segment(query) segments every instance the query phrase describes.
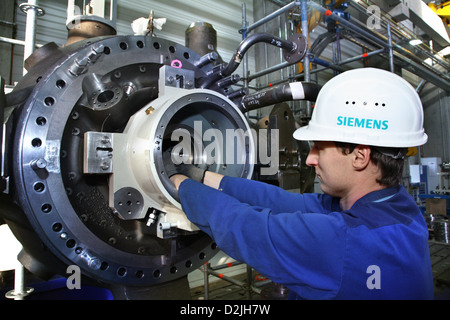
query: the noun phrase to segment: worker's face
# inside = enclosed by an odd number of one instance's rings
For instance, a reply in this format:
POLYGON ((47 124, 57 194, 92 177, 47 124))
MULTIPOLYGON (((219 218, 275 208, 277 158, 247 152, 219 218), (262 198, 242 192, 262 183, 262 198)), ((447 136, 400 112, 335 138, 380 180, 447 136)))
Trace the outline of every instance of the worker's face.
POLYGON ((347 187, 351 180, 351 157, 343 154, 340 148, 338 148, 334 142, 322 141, 316 141, 309 154, 306 160, 306 164, 315 168, 316 174, 321 183, 321 188, 323 192, 336 197, 342 197, 348 189, 347 187))

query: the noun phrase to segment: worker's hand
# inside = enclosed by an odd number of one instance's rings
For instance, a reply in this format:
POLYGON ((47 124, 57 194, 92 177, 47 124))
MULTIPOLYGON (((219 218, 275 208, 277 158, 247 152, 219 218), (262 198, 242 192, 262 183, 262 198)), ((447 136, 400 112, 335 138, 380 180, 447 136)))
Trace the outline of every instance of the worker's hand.
POLYGON ((176 166, 173 162, 172 158, 171 157, 171 150, 168 150, 163 153, 163 159, 164 167, 167 177, 169 177, 169 178, 174 175, 179 173, 177 170, 176 166))
POLYGON ((192 164, 186 164, 182 163, 182 164, 175 166, 178 174, 184 175, 192 179, 202 183, 205 175, 206 170, 200 168, 192 164))
POLYGON ((189 179, 188 177, 180 174, 175 174, 170 177, 170 181, 172 182, 176 189, 177 190, 178 190, 180 185, 184 180, 189 179))
POLYGON ((197 181, 203 183, 204 176, 206 170, 200 168, 192 164, 188 164, 182 163, 177 165, 173 163, 171 154, 171 150, 168 150, 163 153, 163 158, 164 166, 166 174, 169 178, 177 174, 187 176, 187 177, 197 181))

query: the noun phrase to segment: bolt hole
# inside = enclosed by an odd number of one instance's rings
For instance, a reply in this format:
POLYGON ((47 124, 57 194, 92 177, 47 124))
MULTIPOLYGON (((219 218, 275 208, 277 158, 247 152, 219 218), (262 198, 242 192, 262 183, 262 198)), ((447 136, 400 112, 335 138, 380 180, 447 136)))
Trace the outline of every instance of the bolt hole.
POLYGON ((40 193, 44 191, 45 189, 45 185, 43 183, 39 182, 34 185, 34 189, 35 191, 40 193))
POLYGON ((176 51, 175 47, 171 46, 169 48, 169 52, 173 53, 177 52, 176 51))
POLYGON ((80 132, 81 132, 79 128, 73 128, 72 133, 72 135, 76 136, 80 134, 80 132))
POLYGON ((62 89, 65 87, 66 83, 65 81, 61 80, 57 80, 56 84, 57 88, 62 89))
POLYGON ((32 146, 36 148, 41 147, 42 143, 42 141, 38 138, 36 138, 32 140, 32 146))
POLYGON ((107 262, 102 262, 101 267, 100 265, 100 270, 104 271, 108 269, 109 266, 107 262))
POLYGON ((136 273, 136 277, 140 279, 142 279, 144 276, 144 272, 140 270, 139 269, 136 273))
POLYGON ((190 260, 187 260, 185 264, 186 268, 191 268, 193 264, 192 263, 190 260))
POLYGON ((45 105, 51 107, 49 106, 53 106, 55 103, 55 99, 52 97, 46 97, 44 100, 45 105))
POLYGON ((160 45, 158 42, 154 42, 153 45, 154 48, 158 50, 159 50, 161 46, 160 45))
POLYGON ((141 41, 137 41, 137 43, 136 43, 138 48, 143 48, 144 47, 144 43, 141 41))
POLYGON ((109 55, 111 53, 111 49, 109 47, 105 47, 103 52, 105 53, 103 54, 109 55))
POLYGON ((69 248, 74 248, 76 244, 76 241, 72 239, 70 239, 66 242, 66 246, 69 248))
POLYGON ((160 278, 161 276, 161 271, 159 270, 155 270, 153 273, 153 277, 156 278, 160 278))
POLYGON ((125 267, 122 267, 118 269, 117 272, 118 276, 123 277, 126 275, 127 271, 125 267))
POLYGON ((47 203, 43 205, 42 204, 41 211, 44 213, 50 213, 52 209, 52 206, 49 204, 47 203))
POLYGON ((54 225, 53 223, 52 230, 55 232, 60 232, 62 229, 62 224, 60 223, 55 223, 54 225))
POLYGON ((122 50, 126 50, 128 47, 127 43, 123 42, 121 42, 120 45, 119 45, 122 50))
POLYGON ((77 120, 79 117, 79 113, 75 111, 76 112, 73 112, 71 116, 73 120, 77 120))
POLYGON ((103 92, 102 92, 98 95, 97 100, 101 103, 105 103, 113 99, 114 96, 114 92, 111 90, 107 90, 103 92))
POLYGON ((46 121, 47 121, 45 117, 38 117, 36 120, 36 124, 40 126, 42 126, 46 125, 46 121))

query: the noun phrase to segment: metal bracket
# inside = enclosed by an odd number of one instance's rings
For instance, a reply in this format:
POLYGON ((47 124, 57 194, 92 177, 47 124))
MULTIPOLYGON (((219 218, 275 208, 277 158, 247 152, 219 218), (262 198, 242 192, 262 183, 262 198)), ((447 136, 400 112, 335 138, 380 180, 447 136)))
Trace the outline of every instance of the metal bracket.
POLYGON ((124 219, 133 219, 136 217, 140 217, 144 206, 144 199, 141 193, 137 190, 131 187, 126 187, 119 190, 114 193, 114 208, 120 216, 124 219))
POLYGON ((84 153, 83 172, 86 174, 109 174, 113 172, 112 168, 113 146, 113 133, 97 132, 86 132, 84 135, 84 153))
POLYGON ((160 84, 162 84, 165 86, 180 88, 185 89, 195 89, 195 72, 191 70, 183 69, 181 67, 165 66, 160 67, 160 84))
POLYGON ((160 222, 157 229, 157 234, 158 238, 165 239, 171 238, 175 238, 177 235, 177 226, 178 225, 167 222, 160 222))
POLYGON ((293 42, 296 46, 296 47, 293 51, 289 52, 287 50, 283 50, 283 56, 286 61, 290 63, 296 63, 301 61, 305 55, 307 51, 307 43, 306 39, 302 34, 296 33, 289 37, 288 41, 289 41, 293 42))

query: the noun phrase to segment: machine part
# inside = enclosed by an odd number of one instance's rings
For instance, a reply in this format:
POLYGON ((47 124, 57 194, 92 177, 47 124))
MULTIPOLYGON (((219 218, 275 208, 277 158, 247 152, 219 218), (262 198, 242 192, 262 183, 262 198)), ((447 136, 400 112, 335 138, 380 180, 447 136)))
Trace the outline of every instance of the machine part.
MULTIPOLYGON (((259 129, 265 129, 269 130, 269 136, 271 130, 278 130, 279 138, 279 167, 276 173, 272 175, 259 175, 258 180, 279 186, 284 189, 289 190, 298 189, 301 193, 308 192, 312 192, 312 187, 314 183, 315 173, 314 168, 307 166, 305 162, 310 149, 309 143, 292 139, 292 134, 296 129, 296 125, 293 114, 287 103, 278 103, 273 108, 269 116, 260 121, 259 129)), ((258 173, 260 171, 254 170, 258 173)))
POLYGON ((184 230, 191 231, 198 229, 185 218, 181 210, 176 190, 166 174, 163 159, 163 153, 179 145, 181 136, 183 145, 177 152, 177 156, 182 156, 186 162, 197 164, 211 171, 231 176, 251 177, 252 171, 251 165, 254 161, 251 151, 254 147, 253 140, 243 136, 250 130, 243 116, 234 104, 222 95, 210 90, 200 89, 187 90, 184 88, 167 86, 167 78, 172 77, 182 83, 190 82, 188 71, 184 70, 185 76, 173 73, 181 69, 165 66, 160 69, 159 97, 131 117, 123 133, 113 133, 112 138, 112 176, 109 180, 110 204, 119 214, 122 219, 143 219, 149 209, 156 209, 166 213, 160 216, 160 223, 175 225, 184 230), (121 198, 117 200, 117 193, 128 187, 135 188, 135 193, 143 195, 143 201, 136 202, 121 198), (206 150, 214 150, 214 157, 220 161, 207 161, 208 155, 206 150), (232 144, 228 141, 219 141, 223 138, 227 138, 230 130, 234 132, 232 144), (122 203, 126 212, 122 215, 117 203, 122 203), (217 133, 213 140, 205 137, 210 133, 217 133), (232 152, 235 158, 224 157, 228 152, 232 152), (165 197, 154 197, 160 193, 165 197), (234 151, 245 150, 244 154, 234 151), (110 198, 114 192, 114 199, 110 198), (144 206, 137 206, 138 202, 144 206))
POLYGON ((185 32, 185 45, 192 50, 203 56, 209 53, 213 52, 217 52, 217 32, 211 24, 204 22, 193 22, 188 28, 185 32))
POLYGON ((305 39, 304 35, 297 33, 292 35, 288 38, 288 41, 290 41, 295 44, 295 48, 291 50, 285 49, 283 52, 283 57, 287 62, 292 64, 296 63, 300 61, 305 57, 307 50, 307 43, 305 39))
POLYGON ((306 54, 306 40, 301 34, 295 34, 288 39, 290 40, 285 40, 266 33, 258 33, 250 36, 243 40, 228 64, 224 67, 216 68, 213 73, 206 78, 201 80, 200 85, 203 88, 212 88, 218 81, 231 75, 236 71, 242 61, 244 56, 249 49, 249 48, 258 43, 266 43, 275 46, 284 50, 284 58, 290 63, 295 63, 300 61, 306 54))
POLYGON ((67 40, 66 45, 70 45, 75 43, 81 41, 91 38, 103 36, 107 36, 116 35, 116 29, 105 21, 101 20, 101 21, 90 19, 86 16, 75 17, 68 25, 68 36, 67 40))
POLYGON ((26 70, 30 70, 33 66, 38 64, 43 61, 46 57, 50 56, 54 56, 54 55, 59 49, 59 48, 54 42, 50 42, 45 45, 38 50, 33 52, 24 62, 24 67, 26 70))
POLYGON ((415 89, 405 80, 393 73, 384 70, 372 68, 362 68, 345 72, 335 77, 325 84, 318 95, 313 114, 308 126, 297 129, 293 136, 298 140, 309 141, 337 141, 369 145, 380 147, 394 147, 398 148, 419 146, 425 144, 428 138, 423 129, 423 110, 421 101, 415 89))
MULTIPOLYGON (((206 235, 192 226, 180 209, 176 194, 164 173, 162 152, 178 143, 170 138, 178 128, 188 133, 191 145, 208 132, 245 131, 249 128, 244 117, 234 103, 225 96, 230 93, 217 85, 215 91, 196 87, 196 81, 212 73, 212 63, 198 63, 206 59, 186 47, 163 39, 141 36, 117 36, 91 39, 55 50, 55 60, 48 51, 41 63, 36 64, 5 99, 15 104, 5 106, 13 111, 5 118, 7 132, 11 134, 3 154, 8 165, 11 180, 9 194, 1 196, 1 215, 24 247, 24 256, 37 263, 25 263, 31 270, 36 264, 41 275, 65 274, 68 265, 78 265, 86 278, 110 289, 122 298, 129 294, 155 297, 154 290, 176 282, 203 264, 218 251, 216 244, 206 235)), ((248 137, 239 140, 242 159, 233 163, 210 164, 209 170, 250 179, 253 169, 253 141, 248 137)), ((208 149, 207 141, 200 150, 208 149)))
POLYGON ((112 158, 113 144, 112 142, 113 136, 111 133, 101 132, 86 132, 84 136, 84 149, 83 174, 97 174, 112 173, 112 158))
POLYGON ((96 37, 105 36, 116 35, 117 0, 111 0, 106 3, 108 1, 102 0, 95 0, 85 1, 83 6, 82 13, 78 6, 76 6, 74 0, 69 0, 68 5, 66 25, 68 32, 68 36, 66 45, 70 45, 77 42, 96 37))
POLYGON ((440 220, 434 221, 434 234, 435 240, 441 242, 446 243, 450 243, 450 229, 448 220, 444 219, 440 220))
POLYGON ((315 101, 322 86, 314 83, 300 82, 292 82, 294 83, 285 84, 269 89, 265 91, 247 95, 242 99, 240 107, 242 112, 246 112, 263 107, 286 101, 299 100, 315 101))

